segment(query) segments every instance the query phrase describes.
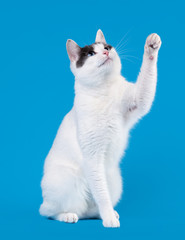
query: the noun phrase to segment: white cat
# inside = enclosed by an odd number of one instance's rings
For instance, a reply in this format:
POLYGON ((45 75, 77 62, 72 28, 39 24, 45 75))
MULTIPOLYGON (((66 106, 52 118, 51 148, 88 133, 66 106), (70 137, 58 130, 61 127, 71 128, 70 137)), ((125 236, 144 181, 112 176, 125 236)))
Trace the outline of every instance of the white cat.
POLYGON ((128 82, 120 75, 121 67, 120 59, 115 49, 106 43, 102 30, 98 30, 95 43, 89 46, 81 48, 72 40, 67 40, 67 50, 71 63, 71 69, 75 77, 75 94, 74 105, 72 109, 64 118, 58 132, 51 149, 45 161, 44 170, 44 175, 41 184, 42 188, 43 202, 40 208, 40 214, 61 221, 73 223, 85 218, 102 218, 104 227, 119 227, 120 225, 118 213, 113 208, 120 199, 122 191, 122 182, 119 165, 120 161, 123 156, 127 143, 129 131, 139 119, 149 112, 155 95, 157 76, 157 63, 158 51, 161 45, 160 37, 156 34, 151 34, 146 41, 141 71, 135 84, 128 82))

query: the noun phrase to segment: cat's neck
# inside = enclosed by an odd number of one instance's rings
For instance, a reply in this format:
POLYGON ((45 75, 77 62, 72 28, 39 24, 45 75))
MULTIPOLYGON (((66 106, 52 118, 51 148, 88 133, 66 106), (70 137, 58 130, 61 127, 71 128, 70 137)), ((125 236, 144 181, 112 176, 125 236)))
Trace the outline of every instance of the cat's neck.
POLYGON ((123 79, 125 79, 119 74, 115 75, 114 75, 104 78, 97 80, 99 81, 94 82, 92 78, 92 82, 90 78, 86 79, 83 79, 83 83, 81 80, 82 79, 75 79, 75 94, 78 95, 85 95, 92 96, 96 97, 106 95, 110 92, 111 88, 115 86, 117 82, 123 79), (86 80, 87 84, 84 84, 86 80))

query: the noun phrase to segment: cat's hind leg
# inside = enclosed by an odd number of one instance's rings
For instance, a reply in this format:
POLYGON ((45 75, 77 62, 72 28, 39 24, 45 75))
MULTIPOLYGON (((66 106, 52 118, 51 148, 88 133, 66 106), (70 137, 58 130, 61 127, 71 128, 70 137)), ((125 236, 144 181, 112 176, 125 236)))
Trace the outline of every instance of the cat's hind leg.
POLYGON ((53 220, 54 212, 56 215, 57 211, 57 206, 53 203, 55 202, 49 202, 45 200, 44 201, 41 205, 39 211, 39 213, 43 216, 50 218, 52 218, 53 220))
POLYGON ((73 169, 68 167, 60 166, 56 166, 49 169, 44 175, 41 186, 42 186, 43 203, 42 204, 39 211, 42 216, 48 217, 56 220, 68 222, 76 222, 78 218, 86 212, 88 207, 87 200, 88 199, 87 192, 87 187, 85 182, 78 170, 73 169))

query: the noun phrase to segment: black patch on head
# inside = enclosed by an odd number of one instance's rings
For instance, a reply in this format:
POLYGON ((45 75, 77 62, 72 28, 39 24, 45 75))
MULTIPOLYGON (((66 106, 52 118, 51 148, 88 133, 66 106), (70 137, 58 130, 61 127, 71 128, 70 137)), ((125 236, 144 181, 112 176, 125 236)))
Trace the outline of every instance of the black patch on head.
POLYGON ((108 44, 100 42, 97 42, 93 44, 103 44, 105 49, 105 47, 108 47, 110 51, 112 48, 112 46, 108 44))
POLYGON ((112 46, 108 44, 104 44, 104 48, 107 47, 110 51, 112 48, 112 46))
POLYGON ((92 45, 88 45, 82 48, 80 48, 79 57, 78 61, 76 63, 77 68, 81 67, 83 66, 85 62, 88 57, 89 52, 90 52, 94 51, 93 44, 92 45))
POLYGON ((103 44, 105 49, 105 47, 108 47, 110 51, 112 47, 111 45, 99 42, 96 42, 96 43, 89 45, 86 46, 82 48, 80 48, 79 57, 78 61, 76 63, 76 67, 78 68, 83 66, 85 62, 88 57, 88 55, 89 53, 94 51, 94 46, 92 45, 99 44, 103 44))

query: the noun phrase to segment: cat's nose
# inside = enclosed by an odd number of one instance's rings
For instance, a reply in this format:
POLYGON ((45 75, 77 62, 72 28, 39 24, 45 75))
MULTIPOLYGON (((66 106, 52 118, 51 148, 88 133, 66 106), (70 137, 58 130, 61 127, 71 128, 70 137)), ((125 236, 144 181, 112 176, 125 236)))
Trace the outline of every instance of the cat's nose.
POLYGON ((109 51, 108 50, 104 50, 103 53, 104 54, 108 56, 109 55, 109 51))

